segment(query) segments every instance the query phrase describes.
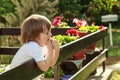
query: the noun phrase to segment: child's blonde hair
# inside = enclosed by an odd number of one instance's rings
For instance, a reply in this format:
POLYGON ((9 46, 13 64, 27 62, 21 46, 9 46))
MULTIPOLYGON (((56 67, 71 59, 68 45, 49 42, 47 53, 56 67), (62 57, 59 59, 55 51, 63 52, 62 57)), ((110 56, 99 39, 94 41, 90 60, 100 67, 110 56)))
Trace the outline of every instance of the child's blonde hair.
POLYGON ((43 33, 44 31, 44 29, 46 29, 50 30, 51 24, 51 23, 48 18, 47 18, 44 16, 36 14, 29 16, 28 18, 24 20, 24 23, 23 21, 21 28, 22 26, 21 33, 21 42, 24 43, 31 41, 35 41, 36 37, 38 37, 40 33, 43 33))

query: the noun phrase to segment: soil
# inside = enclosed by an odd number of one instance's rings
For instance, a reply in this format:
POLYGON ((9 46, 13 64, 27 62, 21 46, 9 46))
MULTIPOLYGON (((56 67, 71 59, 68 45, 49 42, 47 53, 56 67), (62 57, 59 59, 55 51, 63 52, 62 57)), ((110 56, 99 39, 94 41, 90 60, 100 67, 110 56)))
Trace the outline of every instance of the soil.
POLYGON ((108 57, 108 59, 106 61, 106 65, 110 65, 118 63, 120 63, 120 57, 108 57))

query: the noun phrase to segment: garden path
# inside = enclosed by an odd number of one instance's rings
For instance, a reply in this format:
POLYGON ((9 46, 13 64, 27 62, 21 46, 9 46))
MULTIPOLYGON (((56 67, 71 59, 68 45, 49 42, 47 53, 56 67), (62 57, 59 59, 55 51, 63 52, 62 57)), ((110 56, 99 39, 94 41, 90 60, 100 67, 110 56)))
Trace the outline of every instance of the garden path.
POLYGON ((115 71, 120 72, 120 57, 109 57, 106 62, 106 67, 105 72, 102 72, 102 66, 99 66, 97 69, 97 73, 94 75, 90 76, 87 80, 109 80, 110 77, 112 72, 115 71))

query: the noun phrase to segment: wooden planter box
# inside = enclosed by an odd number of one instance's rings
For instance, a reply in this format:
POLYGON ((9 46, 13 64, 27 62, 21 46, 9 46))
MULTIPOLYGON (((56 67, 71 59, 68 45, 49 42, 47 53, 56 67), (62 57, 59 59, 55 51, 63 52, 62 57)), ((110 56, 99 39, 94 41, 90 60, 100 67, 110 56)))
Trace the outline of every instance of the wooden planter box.
MULTIPOLYGON (((89 46, 85 48, 85 53, 89 53, 87 54, 93 53, 97 44, 97 42, 94 43, 89 46)), ((82 32, 84 33, 79 33, 79 36, 80 38, 85 36, 91 33, 86 33, 82 32)))

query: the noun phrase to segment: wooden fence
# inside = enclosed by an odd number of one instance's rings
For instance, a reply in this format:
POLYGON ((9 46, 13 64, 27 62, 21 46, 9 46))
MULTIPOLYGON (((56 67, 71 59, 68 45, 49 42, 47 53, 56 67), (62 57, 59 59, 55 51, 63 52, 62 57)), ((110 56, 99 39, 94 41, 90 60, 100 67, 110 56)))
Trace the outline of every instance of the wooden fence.
MULTIPOLYGON (((105 48, 105 38, 107 35, 107 28, 105 29, 106 31, 97 31, 93 33, 87 35, 71 43, 64 45, 60 47, 60 55, 57 61, 56 66, 60 66, 58 65, 62 63, 62 62, 66 60, 70 57, 71 57, 77 52, 83 49, 96 42, 100 40, 102 40, 102 46, 103 46, 101 51, 99 55, 98 55, 94 58, 87 64, 79 70, 78 71, 78 72, 73 75, 70 79, 71 80, 86 80, 89 75, 101 64, 103 64, 103 72, 105 69, 105 61, 107 57, 107 50, 109 50, 105 48)), ((4 72, 0 74, 0 80, 30 80, 39 75, 43 73, 43 72, 39 70, 35 63, 34 59, 31 59, 24 63, 19 66, 15 67, 15 68, 8 71, 4 72)), ((5 35, 20 35, 20 29, 18 28, 0 28, 0 36, 5 35)), ((9 54, 10 55, 14 55, 17 51, 20 48, 18 47, 6 47, 0 46, 0 55, 5 55, 9 54)), ((52 29, 52 31, 53 36, 54 35, 61 34, 65 34, 65 31, 68 29, 62 29, 64 28, 58 29, 60 28, 56 28, 52 29)), ((57 80, 59 80, 59 74, 56 74, 55 75, 54 79, 57 80)), ((57 69, 55 70, 56 72, 57 73, 57 69)))

